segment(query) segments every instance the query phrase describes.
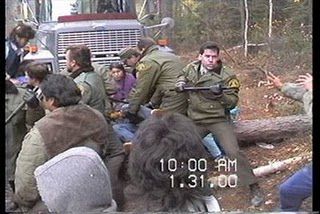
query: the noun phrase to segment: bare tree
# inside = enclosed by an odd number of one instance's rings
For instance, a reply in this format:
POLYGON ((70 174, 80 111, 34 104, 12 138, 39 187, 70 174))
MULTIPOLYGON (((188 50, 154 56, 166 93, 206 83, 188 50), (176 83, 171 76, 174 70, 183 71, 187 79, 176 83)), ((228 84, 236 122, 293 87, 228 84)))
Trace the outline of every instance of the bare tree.
POLYGON ((245 24, 244 28, 245 26, 244 33, 244 53, 245 57, 247 57, 248 51, 248 26, 249 16, 248 5, 247 0, 244 0, 243 3, 244 3, 245 13, 245 24))
POLYGON ((269 27, 268 36, 269 40, 271 38, 272 30, 272 16, 273 8, 273 4, 272 0, 269 0, 269 27))

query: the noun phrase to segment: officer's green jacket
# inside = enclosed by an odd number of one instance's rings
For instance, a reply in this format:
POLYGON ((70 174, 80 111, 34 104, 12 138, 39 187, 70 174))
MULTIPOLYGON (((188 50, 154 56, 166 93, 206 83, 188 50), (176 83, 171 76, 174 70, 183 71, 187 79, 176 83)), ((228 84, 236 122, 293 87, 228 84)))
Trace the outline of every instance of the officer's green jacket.
POLYGON ((240 85, 239 81, 236 77, 234 73, 229 69, 224 66, 220 65, 220 74, 213 71, 209 71, 205 75, 200 75, 201 61, 196 61, 187 65, 183 70, 183 73, 179 77, 177 82, 185 82, 187 86, 198 87, 207 86, 205 87, 212 86, 217 84, 221 84, 225 86, 229 86, 235 88, 227 91, 223 91, 222 96, 217 98, 209 91, 200 91, 184 92, 189 94, 188 105, 188 117, 192 119, 196 123, 204 124, 208 124, 225 121, 229 120, 229 110, 233 108, 237 105, 238 101, 238 93, 240 85))
MULTIPOLYGON (((6 172, 6 180, 14 180, 15 163, 18 154, 21 148, 23 138, 27 132, 26 124, 26 108, 22 108, 5 126, 6 156, 6 166, 5 164, 6 172)), ((18 93, 9 93, 6 89, 5 100, 5 117, 8 118, 11 114, 19 105, 19 104, 23 102, 23 95, 26 91, 22 88, 18 88, 18 93)))
POLYGON ((178 93, 173 90, 171 92, 170 89, 174 89, 177 78, 179 74, 183 69, 183 65, 179 57, 171 53, 161 51, 155 46, 150 46, 146 51, 144 55, 136 66, 136 69, 138 73, 137 84, 136 88, 132 92, 129 96, 129 111, 132 113, 136 113, 139 109, 140 105, 148 103, 156 91, 157 95, 157 100, 160 104, 160 109, 170 112, 176 112, 186 114, 187 107, 187 103, 186 94, 182 93, 178 93))
POLYGON ((101 78, 97 73, 92 71, 93 72, 83 72, 78 76, 74 79, 81 91, 82 95, 82 97, 81 102, 88 105, 104 114, 105 110, 105 102, 106 96, 104 87, 103 82, 101 78))

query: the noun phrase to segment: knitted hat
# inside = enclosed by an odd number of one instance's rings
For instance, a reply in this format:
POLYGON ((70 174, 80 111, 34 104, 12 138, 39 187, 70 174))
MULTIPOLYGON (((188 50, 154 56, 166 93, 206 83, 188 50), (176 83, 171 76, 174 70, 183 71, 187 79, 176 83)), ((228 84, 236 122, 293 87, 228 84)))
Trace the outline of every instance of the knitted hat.
POLYGON ((129 47, 127 48, 125 48, 120 51, 119 54, 120 59, 123 60, 129 59, 131 56, 136 55, 140 55, 140 54, 135 48, 129 47))
POLYGON ((34 173, 37 182, 37 186, 42 199, 44 201, 50 212, 59 212, 63 213, 70 212, 74 212, 74 213, 95 211, 101 207, 101 210, 116 211, 116 205, 112 197, 111 184, 108 170, 99 156, 95 151, 87 147, 74 147, 56 156, 37 168, 34 173))

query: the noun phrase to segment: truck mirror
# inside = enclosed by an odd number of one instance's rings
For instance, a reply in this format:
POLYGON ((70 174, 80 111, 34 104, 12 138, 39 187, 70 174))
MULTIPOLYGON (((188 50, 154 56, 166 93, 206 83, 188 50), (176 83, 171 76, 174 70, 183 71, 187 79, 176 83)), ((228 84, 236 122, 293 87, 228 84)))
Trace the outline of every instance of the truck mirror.
POLYGON ((161 24, 166 24, 164 25, 170 29, 172 29, 173 28, 175 24, 174 25, 174 20, 170 17, 166 17, 162 19, 161 24))

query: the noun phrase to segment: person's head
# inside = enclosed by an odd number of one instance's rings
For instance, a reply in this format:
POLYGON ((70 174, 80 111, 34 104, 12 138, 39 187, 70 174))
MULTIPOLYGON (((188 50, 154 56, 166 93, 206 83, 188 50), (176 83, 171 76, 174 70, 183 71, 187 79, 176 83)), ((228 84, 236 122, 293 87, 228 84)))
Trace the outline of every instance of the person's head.
POLYGON ((40 100, 42 107, 51 111, 59 107, 63 107, 78 104, 81 99, 81 91, 73 80, 69 77, 59 74, 48 74, 45 78, 40 85, 40 88, 42 92, 42 96, 40 100))
POLYGON ((21 23, 20 22, 11 32, 9 38, 14 41, 15 41, 16 45, 20 48, 24 47, 29 41, 35 37, 35 30, 33 30, 31 26, 21 23))
POLYGON ((139 50, 139 52, 140 50, 142 54, 143 53, 150 47, 154 45, 156 45, 156 43, 152 38, 148 37, 143 37, 145 38, 142 38, 138 41, 137 46, 139 50))
POLYGON ((220 50, 218 46, 215 43, 211 42, 205 42, 205 43, 201 45, 198 58, 201 62, 202 66, 204 67, 208 70, 212 70, 218 67, 221 62, 219 55, 220 50))
POLYGON ((110 74, 114 80, 119 81, 125 78, 125 74, 126 72, 124 66, 120 63, 111 63, 109 67, 110 71, 110 74))
POLYGON ((121 61, 126 65, 132 67, 134 67, 139 60, 141 55, 137 49, 129 47, 130 48, 124 48, 124 49, 120 51, 119 56, 121 61))
POLYGON ((37 186, 42 199, 45 203, 50 212, 65 213, 78 213, 95 212, 99 213, 102 211, 116 211, 116 204, 112 198, 111 184, 109 172, 105 165, 97 153, 89 147, 75 147, 61 153, 35 169, 34 174, 37 182, 37 186))
POLYGON ((80 68, 92 68, 91 61, 91 52, 89 48, 85 45, 74 45, 66 48, 66 63, 68 72, 73 72, 79 69, 80 68))
POLYGON ((205 156, 206 152, 203 146, 201 138, 195 126, 191 120, 185 116, 177 113, 172 114, 167 114, 160 118, 153 116, 141 123, 135 137, 132 141, 134 145, 130 154, 129 165, 129 173, 134 185, 141 189, 143 194, 150 194, 150 197, 155 196, 163 200, 162 207, 164 211, 173 210, 179 210, 187 200, 198 196, 203 195, 204 189, 199 186, 192 188, 180 188, 179 186, 182 181, 186 187, 190 181, 190 174, 200 176, 200 172, 196 171, 191 173, 188 169, 187 163, 191 159, 199 160, 205 156), (175 187, 172 187, 170 175, 174 176, 175 187), (171 158, 172 170, 168 170, 168 162, 171 158), (184 163, 184 167, 181 167, 181 163, 184 163), (176 161, 177 167, 175 165, 176 161))
POLYGON ((35 87, 36 86, 38 86, 43 80, 49 72, 48 68, 46 65, 46 64, 36 62, 36 61, 31 60, 29 61, 24 61, 20 64, 19 69, 19 70, 22 69, 27 75, 29 77, 28 84, 35 87))

